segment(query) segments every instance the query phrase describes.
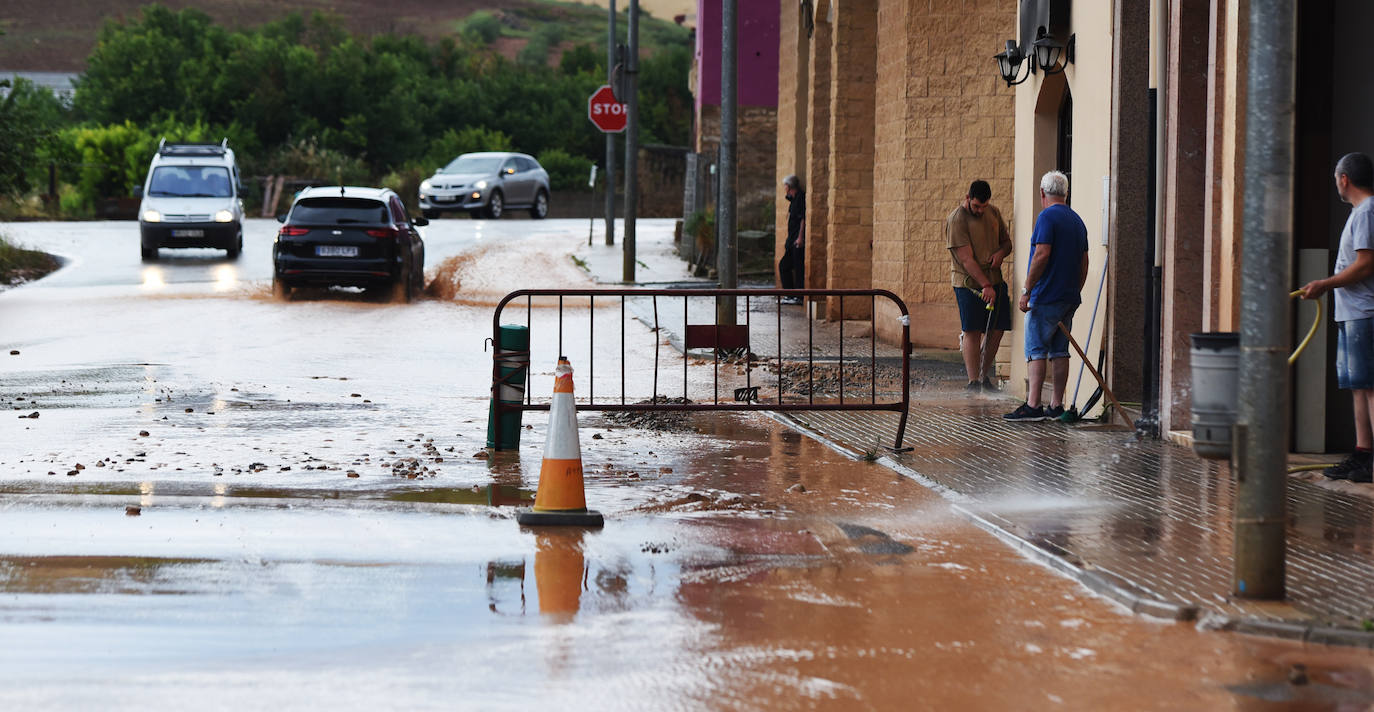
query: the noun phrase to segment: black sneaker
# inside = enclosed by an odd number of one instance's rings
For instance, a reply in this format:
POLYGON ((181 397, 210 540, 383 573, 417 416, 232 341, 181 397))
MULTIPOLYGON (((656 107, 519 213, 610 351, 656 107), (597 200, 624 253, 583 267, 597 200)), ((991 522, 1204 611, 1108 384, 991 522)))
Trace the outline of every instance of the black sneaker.
POLYGON ((990 392, 998 392, 998 388, 989 378, 985 377, 981 383, 983 391, 990 392))
POLYGON ((1004 420, 1018 422, 1034 422, 1043 421, 1047 418, 1044 408, 1039 406, 1032 408, 1026 403, 1024 403, 1012 412, 1003 415, 1004 420))
POLYGON ((966 386, 966 391, 970 393, 978 393, 982 391, 983 387, 979 382, 975 381, 970 381, 966 386))
POLYGON ((1059 406, 1053 406, 1045 410, 1046 416, 1046 420, 1057 420, 1065 413, 1065 408, 1061 405, 1059 406))
POLYGON ((1344 480, 1350 480, 1356 482, 1369 482, 1374 481, 1371 477, 1371 463, 1374 459, 1370 452, 1355 452, 1339 463, 1323 470, 1323 475, 1329 479, 1344 480))

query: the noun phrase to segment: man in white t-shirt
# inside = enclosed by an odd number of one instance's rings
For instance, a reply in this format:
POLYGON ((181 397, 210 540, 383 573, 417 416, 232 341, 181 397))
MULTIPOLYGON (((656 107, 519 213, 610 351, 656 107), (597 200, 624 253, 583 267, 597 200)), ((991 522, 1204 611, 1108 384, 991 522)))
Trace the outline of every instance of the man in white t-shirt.
POLYGON ((1371 468, 1374 433, 1370 418, 1374 411, 1374 200, 1374 161, 1364 153, 1351 153, 1342 157, 1336 165, 1335 178, 1339 198, 1354 207, 1342 231, 1333 277, 1311 282, 1302 288, 1304 299, 1318 299, 1327 291, 1334 291, 1334 317, 1338 330, 1336 365, 1338 386, 1352 391, 1357 442, 1355 452, 1343 461, 1323 471, 1325 477, 1367 483, 1372 481, 1371 468))

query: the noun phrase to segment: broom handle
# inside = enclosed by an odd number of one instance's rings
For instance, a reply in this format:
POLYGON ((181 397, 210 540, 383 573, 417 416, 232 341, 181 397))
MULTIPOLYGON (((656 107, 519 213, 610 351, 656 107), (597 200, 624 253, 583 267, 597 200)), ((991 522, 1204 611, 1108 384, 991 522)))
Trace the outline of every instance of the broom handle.
POLYGON ((1103 392, 1110 400, 1116 412, 1120 414, 1125 423, 1133 429, 1134 425, 1125 414, 1124 410, 1097 370, 1088 360, 1079 346, 1063 323, 1059 322, 1057 326, 1066 336, 1083 363, 1098 382, 1103 392))

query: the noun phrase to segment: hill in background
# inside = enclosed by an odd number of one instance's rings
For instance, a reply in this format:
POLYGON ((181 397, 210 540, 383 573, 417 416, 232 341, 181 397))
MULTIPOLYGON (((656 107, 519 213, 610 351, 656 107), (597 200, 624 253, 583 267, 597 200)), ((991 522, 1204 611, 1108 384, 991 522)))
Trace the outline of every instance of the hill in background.
MULTIPOLYGON (((209 14, 216 22, 229 27, 252 27, 294 13, 322 12, 338 17, 351 31, 360 35, 391 34, 417 35, 432 41, 462 33, 474 20, 489 29, 493 18, 499 33, 488 39, 492 49, 512 59, 531 47, 549 53, 549 62, 556 62, 563 49, 583 43, 605 48, 605 8, 588 5, 538 0, 392 0, 382 3, 370 0, 161 0, 160 4, 174 10, 195 7, 209 14)), ((6 0, 0 7, 0 70, 81 72, 106 20, 135 19, 148 0, 6 0)), ((641 45, 647 53, 664 44, 685 44, 690 30, 645 14, 641 21, 641 45)), ((626 1, 617 3, 623 15, 617 29, 624 35, 623 11, 626 1)))

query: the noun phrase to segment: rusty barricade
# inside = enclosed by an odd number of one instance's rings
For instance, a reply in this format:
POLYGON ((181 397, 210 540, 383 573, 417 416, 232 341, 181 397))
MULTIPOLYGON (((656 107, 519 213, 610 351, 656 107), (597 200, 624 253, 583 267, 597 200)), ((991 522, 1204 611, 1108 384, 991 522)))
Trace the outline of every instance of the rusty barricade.
MULTIPOLYGON (((492 343, 499 343, 503 313, 509 304, 524 299, 525 325, 530 331, 530 351, 538 339, 533 332, 534 299, 557 300, 557 352, 564 355, 565 311, 585 306, 587 353, 569 353, 579 374, 586 373, 588 388, 578 387, 577 410, 619 412, 718 411, 744 412, 751 411, 879 411, 899 414, 893 449, 902 451, 910 398, 910 315, 904 302, 891 291, 874 289, 755 289, 671 288, 599 289, 522 289, 507 294, 494 309, 492 343), (839 336, 834 354, 815 352, 815 320, 807 317, 805 357, 783 354, 783 299, 835 300, 839 336), (626 300, 649 299, 653 301, 653 323, 640 319, 654 333, 655 345, 651 392, 631 394, 626 389, 626 300), (609 399, 597 397, 595 375, 597 367, 595 332, 597 305, 614 304, 618 300, 620 308, 620 389, 609 399), (861 301, 867 302, 868 338, 868 378, 867 399, 846 393, 845 308, 861 301), (659 387, 659 349, 660 343, 659 300, 681 301, 681 402, 659 387), (879 400, 878 371, 877 305, 880 298, 893 304, 900 327, 900 342, 895 346, 884 342, 884 351, 900 351, 900 398, 879 400), (689 300, 711 300, 713 304, 730 297, 744 304, 743 323, 719 323, 713 308, 711 323, 693 324, 689 300), (688 369, 692 367, 693 352, 710 350, 713 387, 709 401, 691 402, 688 398, 688 369), (836 397, 818 399, 815 385, 818 363, 827 364, 833 360, 837 365, 839 387, 836 397), (743 366, 744 386, 731 389, 732 399, 721 400, 721 364, 743 366), (770 397, 753 382, 754 369, 776 366, 776 392, 770 397), (751 350, 750 333, 764 333, 771 326, 776 342, 776 352, 759 354, 751 350), (807 385, 803 393, 784 394, 783 373, 786 368, 804 371, 807 385), (752 306, 772 304, 772 325, 753 323, 752 306)), ((528 384, 528 364, 523 374, 509 372, 510 357, 528 357, 530 352, 516 353, 493 348, 493 418, 512 411, 550 410, 549 402, 536 402, 526 388, 523 402, 503 401, 497 396, 504 382, 520 374, 528 384)), ((848 363, 863 364, 863 355, 850 352, 848 363)), ((540 309, 554 306, 541 301, 540 309)))

